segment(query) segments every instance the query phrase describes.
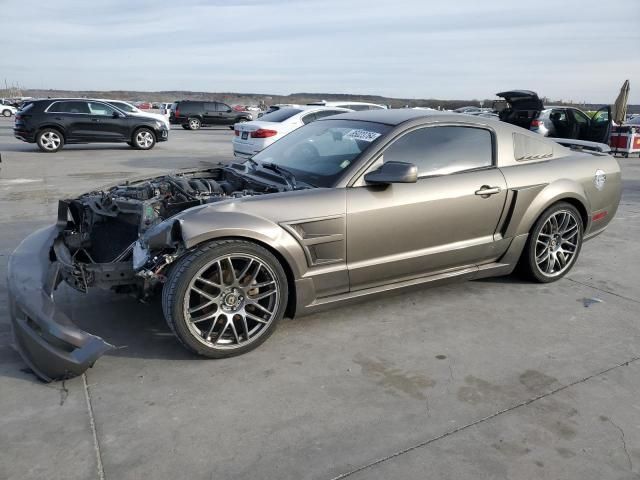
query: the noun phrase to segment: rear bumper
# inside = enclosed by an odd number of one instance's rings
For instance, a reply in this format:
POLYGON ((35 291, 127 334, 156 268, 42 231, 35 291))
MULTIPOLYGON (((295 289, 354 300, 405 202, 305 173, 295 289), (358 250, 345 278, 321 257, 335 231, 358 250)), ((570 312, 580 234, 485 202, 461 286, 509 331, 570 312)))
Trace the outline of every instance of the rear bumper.
POLYGON ((80 329, 55 305, 52 293, 59 281, 59 265, 57 261, 50 261, 50 250, 59 232, 58 227, 54 225, 37 231, 25 239, 11 255, 8 265, 8 287, 10 315, 16 346, 25 361, 38 377, 45 381, 59 380, 79 375, 88 369, 103 354, 114 347, 101 339, 80 329))
POLYGON ((14 135, 14 137, 18 139, 29 143, 33 143, 35 142, 35 138, 34 133, 26 129, 19 128, 15 128, 13 129, 14 135))

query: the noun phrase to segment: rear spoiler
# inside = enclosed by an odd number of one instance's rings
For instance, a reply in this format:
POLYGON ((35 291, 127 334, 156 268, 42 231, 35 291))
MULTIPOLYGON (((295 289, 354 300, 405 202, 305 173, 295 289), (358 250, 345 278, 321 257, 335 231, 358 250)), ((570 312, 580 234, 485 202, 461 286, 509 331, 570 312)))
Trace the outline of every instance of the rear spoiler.
POLYGON ((564 138, 551 138, 556 142, 562 145, 570 148, 574 150, 585 150, 594 152, 605 153, 611 153, 611 148, 607 144, 595 142, 580 140, 564 138))

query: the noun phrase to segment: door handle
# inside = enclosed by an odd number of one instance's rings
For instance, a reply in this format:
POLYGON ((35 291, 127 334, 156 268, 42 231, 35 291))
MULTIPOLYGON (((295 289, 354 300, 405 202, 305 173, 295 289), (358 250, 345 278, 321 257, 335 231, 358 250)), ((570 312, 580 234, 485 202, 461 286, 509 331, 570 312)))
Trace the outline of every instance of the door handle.
POLYGON ((487 185, 483 185, 479 190, 475 191, 475 195, 478 195, 484 198, 487 198, 492 195, 497 194, 501 192, 501 188, 499 187, 492 187, 487 185))
POLYGON ((95 118, 90 119, 94 122, 99 122, 99 119, 95 118))

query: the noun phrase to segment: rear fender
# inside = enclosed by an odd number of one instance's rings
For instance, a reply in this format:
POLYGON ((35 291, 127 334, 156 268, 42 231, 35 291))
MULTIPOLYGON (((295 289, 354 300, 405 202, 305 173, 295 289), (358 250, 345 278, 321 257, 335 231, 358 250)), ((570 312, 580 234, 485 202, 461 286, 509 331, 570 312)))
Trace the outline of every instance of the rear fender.
POLYGON ((588 228, 590 205, 583 188, 580 183, 567 179, 561 179, 546 185, 535 185, 513 190, 514 194, 511 218, 504 232, 503 237, 512 237, 528 233, 544 210, 556 202, 569 199, 573 203, 581 207, 581 214, 586 221, 585 232, 588 228))

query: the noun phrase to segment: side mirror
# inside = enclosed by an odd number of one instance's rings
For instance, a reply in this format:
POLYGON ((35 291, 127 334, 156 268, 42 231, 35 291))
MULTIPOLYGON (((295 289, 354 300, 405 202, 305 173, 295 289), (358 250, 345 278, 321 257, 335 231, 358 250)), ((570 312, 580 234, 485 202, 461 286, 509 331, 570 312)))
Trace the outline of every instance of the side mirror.
POLYGON ((114 111, 112 115, 112 119, 113 117, 114 119, 123 117, 125 116, 116 111, 114 111))
POLYGON ((403 162, 390 161, 382 164, 379 168, 374 171, 367 173, 364 177, 365 182, 372 184, 412 183, 416 183, 418 177, 417 172, 417 168, 414 164, 403 162))

